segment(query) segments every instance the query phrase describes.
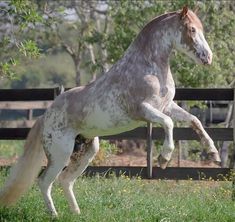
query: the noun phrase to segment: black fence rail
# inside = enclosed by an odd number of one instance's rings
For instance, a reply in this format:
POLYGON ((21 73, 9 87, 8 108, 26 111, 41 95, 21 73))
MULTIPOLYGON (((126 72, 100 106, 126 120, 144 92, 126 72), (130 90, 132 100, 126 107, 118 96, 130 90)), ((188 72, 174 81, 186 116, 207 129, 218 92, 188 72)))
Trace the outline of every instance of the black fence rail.
MULTIPOLYGON (((203 100, 219 101, 223 100, 224 101, 230 101, 234 99, 234 89, 230 88, 177 88, 174 100, 197 100, 205 101, 203 100)), ((47 88, 25 89, 0 89, 0 101, 43 101, 54 100, 54 99, 60 92, 60 87, 55 87, 57 88, 47 88)), ((64 89, 68 91, 69 88, 64 89)))
MULTIPOLYGON (((92 166, 88 167, 84 174, 89 175, 93 175, 97 173, 107 176, 113 173, 118 176, 118 175, 122 174, 130 176, 139 176, 145 179, 175 179, 179 180, 184 179, 194 179, 192 180, 207 179, 222 180, 230 178, 230 171, 234 168, 202 168, 170 167, 165 170, 163 170, 157 167, 153 167, 152 162, 152 152, 153 154, 152 140, 164 139, 164 132, 162 128, 152 127, 152 124, 148 123, 146 127, 141 127, 134 130, 116 135, 101 137, 101 139, 109 140, 112 139, 146 139, 147 149, 147 167, 132 167, 126 166, 112 167, 102 166, 96 167, 92 166)), ((220 88, 212 89, 189 89, 181 88, 176 90, 176 94, 174 100, 181 101, 193 100, 202 101, 204 100, 209 101, 229 101, 233 102, 233 109, 235 109, 235 89, 218 89, 220 88)), ((32 101, 52 101, 60 93, 60 88, 40 89, 4 89, 0 90, 0 102, 32 101)), ((235 114, 233 114, 233 128, 206 128, 206 130, 213 140, 218 141, 232 141, 235 145, 235 114)), ((30 128, 0 128, 0 140, 23 140, 26 138, 30 128)), ((191 128, 176 128, 174 130, 174 140, 198 140, 199 138, 191 128)), ((233 156, 235 158, 235 151, 233 156)))
MULTIPOLYGON (((100 137, 101 139, 108 140, 134 139, 146 139, 146 137, 148 129, 147 127, 140 127, 133 130, 126 132, 120 134, 100 137)), ((23 140, 26 138, 30 128, 0 128, 0 140, 23 140)), ((233 129, 231 128, 204 128, 214 141, 233 141, 233 129)), ((175 140, 199 140, 198 136, 191 128, 175 127, 173 131, 174 139, 175 140)), ((158 127, 154 127, 152 130, 152 139, 155 140, 160 140, 164 139, 164 131, 162 128, 158 127)))

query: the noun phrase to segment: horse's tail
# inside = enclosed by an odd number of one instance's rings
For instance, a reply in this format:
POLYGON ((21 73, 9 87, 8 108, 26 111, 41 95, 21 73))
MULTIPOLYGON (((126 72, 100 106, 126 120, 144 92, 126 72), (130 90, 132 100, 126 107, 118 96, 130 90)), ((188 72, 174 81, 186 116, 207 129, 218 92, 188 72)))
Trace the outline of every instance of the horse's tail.
POLYGON ((0 205, 5 206, 9 206, 14 204, 18 200, 20 196, 28 190, 33 183, 35 179, 38 175, 41 169, 41 167, 45 158, 44 150, 43 150, 41 141, 42 135, 42 130, 43 120, 41 116, 36 122, 30 131, 27 138, 23 155, 19 159, 15 166, 11 170, 9 178, 0 192, 0 205))

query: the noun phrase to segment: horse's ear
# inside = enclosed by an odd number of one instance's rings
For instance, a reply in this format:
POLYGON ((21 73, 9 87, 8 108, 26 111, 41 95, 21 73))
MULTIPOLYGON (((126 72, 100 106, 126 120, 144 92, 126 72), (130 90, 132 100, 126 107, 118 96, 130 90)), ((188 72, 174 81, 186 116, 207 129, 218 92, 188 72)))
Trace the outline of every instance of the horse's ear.
POLYGON ((184 16, 186 16, 188 12, 188 7, 186 6, 188 5, 184 6, 180 14, 180 18, 182 19, 186 17, 184 16))
POLYGON ((198 4, 196 7, 195 5, 195 8, 193 10, 194 13, 197 14, 200 8, 198 4))

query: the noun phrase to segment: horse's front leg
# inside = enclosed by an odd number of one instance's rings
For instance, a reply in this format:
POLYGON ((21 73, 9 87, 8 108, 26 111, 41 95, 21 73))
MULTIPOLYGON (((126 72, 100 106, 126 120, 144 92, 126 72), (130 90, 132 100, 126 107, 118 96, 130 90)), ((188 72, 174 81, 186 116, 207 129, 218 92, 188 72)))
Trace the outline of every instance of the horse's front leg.
POLYGON ((190 123, 192 128, 194 129, 199 136, 203 145, 206 146, 210 155, 212 160, 218 163, 221 162, 219 154, 215 146, 213 141, 207 133, 203 127, 201 123, 197 117, 191 114, 184 110, 180 107, 174 102, 172 102, 164 111, 165 114, 170 116, 172 119, 180 121, 184 121, 190 123))
POLYGON ((157 123, 161 124, 164 129, 165 133, 165 138, 162 151, 158 158, 159 162, 161 168, 165 169, 167 165, 167 164, 171 158, 172 153, 174 149, 173 134, 173 122, 170 117, 163 113, 147 102, 143 102, 140 107, 139 112, 140 117, 146 121, 148 122, 157 123))

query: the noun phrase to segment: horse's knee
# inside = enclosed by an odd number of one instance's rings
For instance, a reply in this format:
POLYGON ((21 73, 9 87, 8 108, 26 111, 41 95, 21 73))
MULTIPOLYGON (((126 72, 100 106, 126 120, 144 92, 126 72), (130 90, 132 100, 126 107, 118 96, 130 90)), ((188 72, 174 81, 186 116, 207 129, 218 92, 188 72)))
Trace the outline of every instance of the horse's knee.
POLYGON ((165 129, 169 130, 173 130, 174 124, 171 118, 167 116, 163 119, 163 125, 165 129))

